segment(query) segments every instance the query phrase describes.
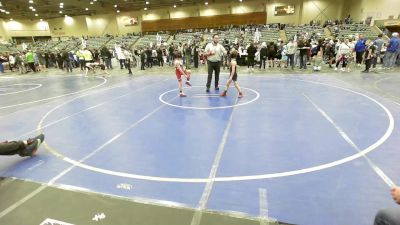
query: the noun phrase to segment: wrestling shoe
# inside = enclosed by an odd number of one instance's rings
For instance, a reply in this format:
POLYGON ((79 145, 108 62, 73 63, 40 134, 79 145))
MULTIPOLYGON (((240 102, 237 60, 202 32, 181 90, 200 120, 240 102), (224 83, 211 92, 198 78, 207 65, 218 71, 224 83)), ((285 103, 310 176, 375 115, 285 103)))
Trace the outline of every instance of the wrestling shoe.
POLYGON ((41 134, 36 137, 28 140, 26 148, 22 150, 19 154, 21 156, 31 156, 35 155, 40 145, 43 143, 44 139, 44 135, 42 134, 41 134))
POLYGON ((27 142, 28 145, 32 144, 35 140, 39 139, 41 142, 42 144, 45 138, 44 134, 39 134, 38 136, 31 138, 28 139, 27 142))

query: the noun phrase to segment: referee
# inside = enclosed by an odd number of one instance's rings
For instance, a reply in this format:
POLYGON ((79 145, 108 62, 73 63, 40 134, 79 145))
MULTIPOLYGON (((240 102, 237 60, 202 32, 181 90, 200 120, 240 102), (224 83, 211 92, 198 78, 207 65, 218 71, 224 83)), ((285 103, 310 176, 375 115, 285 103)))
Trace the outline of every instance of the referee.
POLYGON ((221 60, 222 56, 227 54, 227 52, 224 47, 220 44, 219 43, 219 37, 216 33, 213 36, 213 41, 206 46, 205 51, 205 52, 208 57, 207 56, 208 70, 208 77, 206 87, 207 87, 206 92, 210 92, 210 87, 212 78, 212 74, 214 70, 215 72, 215 90, 219 90, 218 83, 219 85, 219 77, 221 60))

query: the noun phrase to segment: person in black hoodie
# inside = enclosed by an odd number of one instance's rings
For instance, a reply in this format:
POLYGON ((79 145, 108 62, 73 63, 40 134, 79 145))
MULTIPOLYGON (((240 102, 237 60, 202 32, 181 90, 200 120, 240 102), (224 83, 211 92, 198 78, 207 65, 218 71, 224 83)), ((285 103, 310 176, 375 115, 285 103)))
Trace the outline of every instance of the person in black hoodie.
POLYGON ((50 57, 48 52, 46 52, 44 57, 45 59, 45 67, 48 68, 49 68, 50 62, 49 63, 50 57))
POLYGON ((62 53, 63 67, 67 69, 67 72, 72 72, 72 66, 69 56, 69 54, 65 49, 62 53))
POLYGON ((300 39, 298 43, 298 48, 300 51, 300 69, 307 69, 307 55, 309 48, 310 50, 310 45, 306 40, 300 39))
POLYGON ((157 49, 157 60, 160 68, 162 65, 162 67, 164 66, 163 53, 160 47, 157 49))
POLYGON ((101 56, 101 57, 107 68, 108 69, 112 69, 111 58, 112 60, 112 55, 108 48, 105 46, 104 45, 100 52, 101 56))
POLYGON ((152 54, 152 50, 148 47, 146 51, 145 50, 146 55, 147 65, 148 68, 152 68, 153 64, 152 54))
POLYGON ((141 65, 141 70, 145 70, 145 63, 146 57, 146 53, 144 49, 141 49, 140 51, 141 65))
POLYGON ((371 40, 367 40, 366 42, 367 50, 365 51, 365 55, 364 60, 365 58, 365 64, 366 66, 364 71, 361 72, 368 73, 370 68, 371 68, 372 63, 375 59, 376 55, 376 47, 372 42, 371 40))
POLYGON ((270 69, 271 67, 275 67, 275 61, 278 48, 278 47, 274 42, 270 42, 268 46, 268 52, 267 50, 269 65, 270 69))
POLYGON ((254 65, 255 53, 256 55, 257 50, 254 45, 252 42, 248 48, 247 47, 248 61, 247 60, 248 69, 249 69, 251 65, 251 71, 253 71, 254 65))
POLYGON ((100 56, 99 52, 96 48, 96 50, 93 50, 91 51, 93 55, 93 58, 94 62, 99 62, 100 56))
POLYGON ((262 65, 264 70, 265 68, 267 57, 267 47, 265 42, 263 42, 262 45, 260 52, 260 66, 259 68, 261 69, 262 65))
POLYGON ((56 58, 57 64, 59 69, 63 70, 63 60, 62 53, 60 52, 58 52, 56 56, 56 58))
POLYGON ((198 68, 199 64, 199 47, 197 43, 193 48, 193 53, 194 67, 197 68, 198 68))
POLYGON ((57 67, 56 55, 52 52, 50 54, 50 67, 57 67))

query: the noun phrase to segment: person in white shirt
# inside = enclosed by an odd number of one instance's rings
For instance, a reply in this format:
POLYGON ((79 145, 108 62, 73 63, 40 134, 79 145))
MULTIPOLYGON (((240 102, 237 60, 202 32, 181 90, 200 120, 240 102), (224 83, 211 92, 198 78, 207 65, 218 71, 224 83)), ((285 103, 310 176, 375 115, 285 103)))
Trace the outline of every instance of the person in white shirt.
POLYGON ((123 52, 123 49, 119 46, 117 46, 115 47, 115 51, 118 61, 119 59, 121 71, 123 69, 125 62, 126 58, 123 52))
POLYGON ((295 64, 294 59, 295 54, 297 50, 297 44, 293 41, 295 40, 290 40, 288 44, 286 45, 287 53, 286 51, 287 56, 287 60, 288 60, 287 64, 292 68, 290 69, 294 69, 295 64))
POLYGON ((349 40, 347 39, 345 39, 339 46, 337 56, 337 60, 335 71, 338 70, 339 65, 342 61, 342 66, 341 70, 344 71, 347 65, 347 63, 348 57, 351 52, 351 49, 348 44, 349 44, 349 40))
POLYGON ((13 70, 15 63, 15 57, 11 54, 10 54, 8 59, 9 61, 9 67, 12 72, 13 72, 13 70))
POLYGON ((123 49, 123 53, 125 57, 125 68, 127 68, 129 73, 127 74, 132 75, 131 66, 132 59, 132 55, 130 51, 131 50, 129 50, 124 47, 121 49, 123 49))
POLYGON ((258 29, 257 27, 254 35, 254 43, 259 43, 261 35, 261 33, 258 29))
POLYGON ((219 36, 215 34, 214 36, 213 34, 213 41, 210 43, 208 43, 205 49, 205 54, 207 55, 208 73, 208 77, 206 87, 206 92, 210 92, 210 88, 211 84, 212 76, 213 71, 215 71, 215 90, 219 90, 219 76, 222 56, 227 54, 227 52, 224 47, 220 44, 219 43, 219 36))

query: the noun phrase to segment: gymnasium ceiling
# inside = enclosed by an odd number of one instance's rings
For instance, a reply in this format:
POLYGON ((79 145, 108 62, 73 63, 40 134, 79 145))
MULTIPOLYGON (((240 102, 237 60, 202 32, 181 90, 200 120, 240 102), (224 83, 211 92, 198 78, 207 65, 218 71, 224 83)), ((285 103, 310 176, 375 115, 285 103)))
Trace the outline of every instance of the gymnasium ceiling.
POLYGON ((149 10, 153 9, 168 8, 173 9, 175 4, 177 7, 199 5, 204 5, 207 1, 209 6, 216 3, 233 2, 239 2, 239 0, 0 0, 1 4, 0 9, 0 18, 7 19, 45 19, 61 17, 66 15, 70 16, 103 14, 110 13, 118 13, 117 10, 121 13, 129 11, 145 10, 146 7, 149 10), (63 3, 62 9, 60 3, 63 3), (31 10, 30 7, 34 7, 31 10))

